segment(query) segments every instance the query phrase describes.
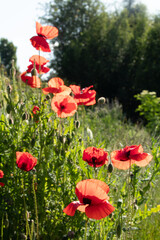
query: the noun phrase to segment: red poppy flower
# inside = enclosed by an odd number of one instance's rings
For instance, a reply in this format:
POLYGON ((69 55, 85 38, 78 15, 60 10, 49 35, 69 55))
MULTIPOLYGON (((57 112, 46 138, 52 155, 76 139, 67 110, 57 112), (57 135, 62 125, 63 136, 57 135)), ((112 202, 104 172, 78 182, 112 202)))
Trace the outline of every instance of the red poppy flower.
POLYGON ((68 95, 63 95, 59 94, 54 96, 51 102, 51 107, 53 111, 55 111, 60 118, 64 118, 69 116, 73 116, 77 109, 77 105, 75 101, 72 97, 68 95))
POLYGON ((108 158, 107 157, 108 153, 104 151, 105 150, 98 148, 100 149, 93 147, 90 147, 86 148, 83 152, 83 160, 87 162, 91 167, 98 167, 102 166, 108 162, 108 158))
POLYGON ((0 170, 0 178, 3 178, 4 174, 2 170, 0 170))
POLYGON ((50 61, 45 58, 39 55, 33 55, 33 56, 29 58, 29 61, 34 64, 35 61, 35 64, 40 65, 44 65, 50 61))
POLYGON ((77 103, 77 105, 87 105, 85 106, 94 105, 96 102, 95 98, 96 94, 96 91, 95 90, 91 90, 89 89, 93 87, 93 85, 88 87, 81 90, 80 87, 81 86, 74 85, 70 85, 70 87, 74 95, 74 98, 77 103))
POLYGON ((144 153, 141 145, 134 145, 130 146, 126 146, 124 149, 113 151, 111 154, 111 159, 113 166, 119 169, 121 169, 125 170, 130 168, 132 164, 136 164, 137 166, 144 167, 149 164, 149 163, 152 159, 152 155, 148 153, 144 153))
POLYGON ((34 106, 32 111, 33 113, 34 114, 38 114, 36 113, 40 111, 40 109, 38 106, 34 106))
POLYGON ((30 39, 31 43, 37 50, 41 50, 45 52, 51 52, 49 45, 46 40, 47 39, 52 39, 58 36, 58 29, 56 27, 50 26, 42 26, 40 23, 36 22, 36 32, 38 36, 34 36, 30 39))
POLYGON ((42 90, 44 94, 52 93, 55 94, 62 93, 60 94, 69 95, 71 93, 71 89, 65 85, 64 86, 64 81, 60 78, 53 78, 48 81, 48 86, 47 88, 43 88, 42 90))
POLYGON ((48 62, 50 61, 45 58, 39 55, 34 55, 28 60, 32 63, 27 67, 27 69, 28 67, 27 72, 30 73, 34 67, 34 63, 35 65, 35 67, 38 73, 41 74, 46 73, 50 70, 49 68, 44 66, 47 62, 48 62))
POLYGON ((4 187, 5 184, 1 182, 0 181, 0 186, 4 187))
POLYGON ((76 210, 78 210, 82 212, 85 212, 88 218, 96 219, 98 220, 107 216, 113 212, 115 208, 108 202, 109 197, 108 197, 107 193, 109 192, 109 188, 107 184, 99 180, 93 179, 88 179, 86 180, 80 181, 76 186, 75 192, 79 200, 80 201, 75 201, 71 203, 62 211, 66 213, 66 214, 70 216, 74 216, 76 210))
POLYGON ((26 152, 16 152, 16 163, 18 167, 19 168, 25 171, 30 171, 35 167, 37 163, 37 159, 33 157, 30 153, 26 152))
MULTIPOLYGON (((50 70, 51 69, 42 65, 41 66, 36 64, 35 67, 37 71, 39 74, 43 74, 49 72, 50 70)), ((27 72, 29 73, 33 70, 34 66, 34 64, 29 64, 31 65, 27 66, 27 72)))
POLYGON ((27 84, 28 85, 32 87, 33 88, 40 88, 41 84, 41 83, 40 79, 36 76, 31 76, 33 77, 25 75, 27 74, 27 71, 26 71, 22 73, 21 76, 21 80, 27 84))

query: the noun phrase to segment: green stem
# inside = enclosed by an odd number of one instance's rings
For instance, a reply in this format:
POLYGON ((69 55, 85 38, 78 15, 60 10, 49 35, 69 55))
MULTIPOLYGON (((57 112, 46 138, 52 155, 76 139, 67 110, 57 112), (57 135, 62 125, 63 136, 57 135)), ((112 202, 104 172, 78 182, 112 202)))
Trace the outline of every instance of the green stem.
POLYGON ((23 195, 24 209, 25 213, 26 227, 26 235, 28 236, 29 234, 29 238, 32 240, 30 232, 29 223, 28 225, 27 211, 26 203, 25 199, 24 184, 24 179, 23 178, 21 179, 22 183, 22 187, 23 195))
POLYGON ((4 215, 2 216, 1 229, 1 240, 3 240, 3 223, 4 215))
POLYGON ((39 229, 38 218, 38 214, 37 201, 35 189, 34 182, 35 184, 35 175, 33 175, 33 180, 32 184, 34 199, 35 210, 36 222, 36 226, 37 236, 37 240, 39 240, 39 229))
POLYGON ((84 240, 87 240, 87 224, 89 220, 89 218, 87 218, 85 225, 85 236, 84 240))

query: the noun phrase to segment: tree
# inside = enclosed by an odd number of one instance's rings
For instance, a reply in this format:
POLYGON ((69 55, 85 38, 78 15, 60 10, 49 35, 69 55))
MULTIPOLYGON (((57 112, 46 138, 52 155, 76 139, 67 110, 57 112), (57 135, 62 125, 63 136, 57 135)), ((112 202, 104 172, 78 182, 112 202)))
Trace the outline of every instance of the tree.
POLYGON ((10 42, 6 39, 5 38, 1 38, 0 41, 0 56, 1 64, 3 64, 3 66, 4 66, 6 70, 8 75, 10 75, 10 70, 12 66, 12 61, 13 59, 16 67, 17 56, 16 58, 16 49, 17 49, 12 42, 10 42))

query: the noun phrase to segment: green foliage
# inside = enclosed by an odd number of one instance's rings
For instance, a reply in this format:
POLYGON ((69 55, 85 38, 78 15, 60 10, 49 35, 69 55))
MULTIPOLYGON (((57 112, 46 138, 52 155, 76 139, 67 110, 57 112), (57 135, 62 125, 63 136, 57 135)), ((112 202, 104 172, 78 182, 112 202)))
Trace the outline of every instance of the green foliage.
MULTIPOLYGON (((110 99, 117 97, 123 105, 123 109, 128 115, 133 116, 135 112, 136 103, 133 97, 133 95, 144 89, 144 85, 145 79, 143 69, 144 69, 145 54, 148 32, 150 30, 152 21, 148 18, 146 9, 143 4, 134 4, 134 1, 127 1, 127 6, 120 12, 108 13, 101 2, 92 0, 74 1, 56 1, 52 0, 45 10, 47 14, 43 18, 43 22, 57 26, 60 32, 58 41, 59 45, 54 47, 54 52, 55 58, 51 63, 51 65, 59 76, 71 83, 75 83, 84 87, 88 86, 93 84, 99 96, 104 96, 110 99)), ((150 59, 150 65, 154 58, 150 59)), ((148 72, 150 67, 148 63, 148 72)), ((53 44, 56 43, 54 39, 53 44)), ((146 54, 146 60, 148 59, 146 54)))
POLYGON ((147 121, 147 125, 148 129, 156 134, 156 135, 159 134, 160 128, 160 99, 158 96, 157 98, 156 92, 150 92, 146 90, 144 90, 139 94, 135 95, 135 97, 140 103, 138 106, 137 111, 139 111, 141 116, 143 116, 146 121, 147 121))
POLYGON ((17 57, 16 56, 16 52, 17 48, 13 45, 13 43, 8 41, 7 39, 3 38, 1 38, 0 41, 0 65, 3 65, 9 77, 11 75, 10 72, 10 70, 12 66, 12 60, 14 60, 16 66, 17 57))

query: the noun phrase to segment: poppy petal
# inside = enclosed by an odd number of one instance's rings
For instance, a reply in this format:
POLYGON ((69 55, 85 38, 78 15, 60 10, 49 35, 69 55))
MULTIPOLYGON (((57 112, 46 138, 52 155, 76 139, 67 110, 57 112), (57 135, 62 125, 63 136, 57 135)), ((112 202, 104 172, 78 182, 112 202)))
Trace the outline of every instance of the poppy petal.
POLYGON ((101 188, 107 193, 108 193, 110 189, 109 190, 109 186, 104 182, 96 179, 87 179, 91 182, 97 184, 97 186, 101 188))
POLYGON ((135 161, 130 160, 122 161, 112 159, 112 163, 114 167, 115 167, 122 170, 126 170, 130 168, 133 163, 134 165, 135 161))
POLYGON ((56 27, 50 26, 43 26, 38 22, 36 22, 36 31, 38 35, 41 35, 48 39, 52 39, 58 36, 58 29, 56 27))
POLYGON ((63 211, 65 213, 70 216, 74 216, 75 212, 77 209, 81 204, 79 201, 73 201, 75 202, 71 202, 63 211))
POLYGON ((147 154, 147 156, 145 157, 146 158, 140 161, 135 161, 135 164, 140 167, 144 167, 147 166, 152 159, 153 158, 151 154, 147 154))
POLYGON ((134 155, 141 154, 143 153, 143 149, 141 145, 135 146, 137 145, 132 145, 134 146, 130 146, 129 151, 130 149, 130 156, 134 155))
POLYGON ((38 36, 34 36, 30 39, 32 46, 33 44, 33 48, 34 47, 38 50, 40 50, 44 52, 51 52, 49 45, 46 40, 42 37, 38 36))
POLYGON ((33 56, 29 58, 29 61, 34 64, 35 61, 35 64, 40 65, 44 65, 50 61, 45 58, 39 55, 33 55, 33 56))
POLYGON ((103 218, 104 218, 112 213, 115 209, 108 201, 106 201, 102 203, 97 205, 91 206, 93 205, 88 206, 85 208, 85 212, 88 218, 90 218, 94 219, 99 220, 103 218))
POLYGON ((59 88, 60 86, 64 85, 64 81, 60 78, 56 77, 55 78, 51 78, 48 82, 48 87, 55 88, 59 88))
POLYGON ((94 182, 91 181, 87 179, 87 180, 80 181, 76 186, 75 192, 80 202, 83 203, 85 197, 85 199, 87 199, 91 200, 91 203, 92 205, 101 203, 103 201, 108 199, 108 197, 105 191, 94 182))

